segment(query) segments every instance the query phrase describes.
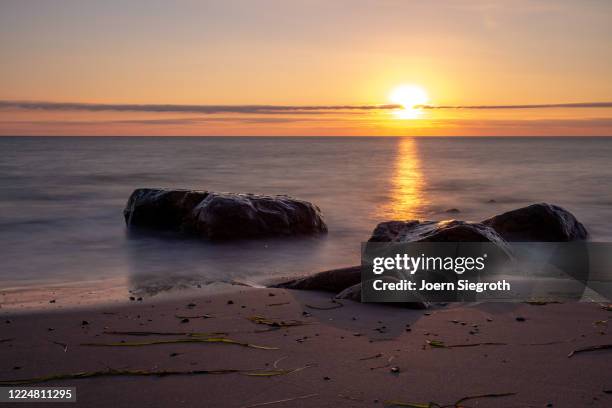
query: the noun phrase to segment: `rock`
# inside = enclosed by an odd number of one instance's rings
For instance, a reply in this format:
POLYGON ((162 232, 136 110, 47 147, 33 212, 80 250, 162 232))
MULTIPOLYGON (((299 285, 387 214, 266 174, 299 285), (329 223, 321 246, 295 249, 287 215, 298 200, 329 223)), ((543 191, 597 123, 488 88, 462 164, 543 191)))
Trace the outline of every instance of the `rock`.
POLYGON ((459 209, 455 208, 450 208, 444 211, 447 213, 460 213, 461 211, 459 209))
POLYGON ((125 223, 129 227, 141 227, 175 231, 193 234, 213 240, 219 240, 273 236, 307 235, 327 232, 327 228, 318 207, 308 202, 285 196, 268 196, 249 194, 219 193, 203 191, 156 189, 142 188, 134 191, 130 197, 124 210, 125 223))
POLYGON ((361 279, 361 266, 354 266, 345 268, 331 270, 322 272, 302 278, 274 285, 271 287, 306 290, 314 290, 338 293, 349 287, 360 283, 361 279))
POLYGON ((490 242, 498 244, 503 247, 506 247, 504 241, 496 231, 489 227, 480 223, 454 220, 442 221, 425 221, 412 220, 408 221, 391 221, 378 224, 368 242, 490 242))
POLYGON ((337 295, 334 297, 337 299, 342 299, 351 300, 359 302, 361 301, 361 283, 357 283, 357 284, 351 286, 343 290, 337 295))
POLYGON ((585 227, 568 211, 558 206, 545 203, 539 203, 507 212, 488 219, 482 222, 493 229, 507 241, 512 242, 536 241, 551 242, 564 242, 588 239, 588 233, 585 227))
MULTIPOLYGON (((384 222, 377 225, 368 242, 492 242, 508 260, 513 258, 511 250, 506 240, 564 241, 587 238, 587 232, 583 225, 576 220, 574 216, 562 208, 547 204, 536 204, 496 216, 481 223, 455 220, 439 221, 421 221, 417 220, 384 222)), ((335 292, 337 299, 361 300, 361 275, 360 266, 356 266, 322 272, 311 276, 294 280, 273 286, 283 288, 335 292)), ((425 310, 429 304, 417 298, 399 305, 425 310)))
MULTIPOLYGON (((380 223, 373 232, 370 242, 491 242, 497 244, 501 251, 511 257, 510 252, 502 238, 492 229, 482 224, 459 221, 415 221, 393 221, 380 223)), ((321 272, 314 275, 275 285, 274 287, 305 290, 317 290, 337 293, 336 298, 361 301, 361 273, 360 266, 344 268, 321 272)), ((415 299, 416 300, 397 304, 407 307, 418 309, 427 309, 428 303, 415 299)))

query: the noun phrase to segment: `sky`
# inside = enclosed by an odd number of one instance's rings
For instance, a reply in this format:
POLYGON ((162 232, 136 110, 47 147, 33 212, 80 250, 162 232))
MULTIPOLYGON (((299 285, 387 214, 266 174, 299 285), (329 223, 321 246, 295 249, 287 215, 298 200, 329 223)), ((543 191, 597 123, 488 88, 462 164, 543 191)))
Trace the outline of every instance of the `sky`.
POLYGON ((226 0, 222 1, 90 0, 0 0, 0 135, 528 135, 612 135, 612 2, 606 0, 548 1, 452 1, 351 0, 317 1, 226 0), (389 99, 394 90, 404 85, 416 86, 427 94, 427 101, 415 108, 389 99))

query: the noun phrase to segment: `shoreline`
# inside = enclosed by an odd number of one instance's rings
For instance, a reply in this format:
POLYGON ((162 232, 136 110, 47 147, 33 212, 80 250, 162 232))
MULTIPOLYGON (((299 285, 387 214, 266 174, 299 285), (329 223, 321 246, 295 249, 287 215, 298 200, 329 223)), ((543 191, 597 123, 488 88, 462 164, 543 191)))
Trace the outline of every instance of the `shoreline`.
POLYGON ((570 358, 567 354, 581 347, 612 342, 606 325, 596 323, 609 320, 610 312, 596 304, 574 303, 536 305, 524 304, 450 304, 423 311, 409 310, 389 305, 371 305, 345 300, 333 304, 328 293, 235 286, 233 291, 219 294, 195 294, 178 298, 87 307, 69 310, 48 310, 24 313, 2 312, 0 354, 0 381, 85 371, 132 370, 164 371, 225 370, 289 370, 281 374, 263 378, 244 374, 206 375, 128 376, 62 380, 44 383, 39 386, 77 386, 77 401, 84 406, 192 406, 245 407, 288 399, 277 406, 306 407, 382 407, 385 400, 448 404, 466 396, 496 393, 517 393, 503 398, 475 400, 470 406, 490 407, 543 406, 609 406, 612 400, 608 378, 610 350, 580 353, 570 358), (127 347, 116 346, 92 347, 83 344, 164 341, 178 336, 111 334, 111 332, 144 332, 166 333, 208 332, 240 342, 272 349, 260 349, 232 344, 208 344, 172 343, 127 347), (276 328, 273 322, 285 322, 276 328), (258 323, 251 320, 259 315, 258 323))
POLYGON ((6 287, 0 290, 0 315, 15 313, 33 313, 53 311, 63 311, 85 310, 89 308, 101 308, 115 306, 123 306, 141 303, 156 303, 177 300, 187 297, 213 295, 237 290, 237 286, 247 286, 239 283, 215 282, 199 287, 180 288, 161 292, 148 296, 137 295, 129 287, 129 277, 114 277, 110 278, 75 282, 52 282, 6 287))

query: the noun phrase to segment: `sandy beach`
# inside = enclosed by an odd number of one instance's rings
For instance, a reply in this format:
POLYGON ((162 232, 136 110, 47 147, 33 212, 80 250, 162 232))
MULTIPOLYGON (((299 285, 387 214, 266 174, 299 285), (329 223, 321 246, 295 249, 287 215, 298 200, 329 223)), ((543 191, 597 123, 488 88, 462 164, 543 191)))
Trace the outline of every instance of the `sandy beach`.
POLYGON ((239 370, 214 374, 100 376, 95 378, 55 380, 39 384, 43 386, 77 386, 77 405, 92 407, 172 406, 203 407, 339 407, 384 406, 390 402, 450 405, 465 397, 495 394, 511 395, 465 400, 465 407, 604 407, 612 404, 609 364, 610 350, 580 352, 568 357, 574 349, 611 343, 608 325, 610 310, 595 303, 438 305, 426 311, 410 310, 392 306, 359 304, 351 301, 331 302, 329 294, 275 289, 236 288, 228 293, 158 301, 150 301, 62 311, 3 312, 0 333, 0 380, 5 381, 86 372, 110 373, 114 370, 145 370, 151 374, 160 371, 239 370), (128 345, 134 343, 189 339, 212 339, 225 338, 239 343, 204 342, 128 345), (207 333, 199 338, 180 333, 207 333), (154 332, 159 334, 130 333, 110 334, 114 332, 154 332), (95 343, 115 346, 84 345, 95 343))

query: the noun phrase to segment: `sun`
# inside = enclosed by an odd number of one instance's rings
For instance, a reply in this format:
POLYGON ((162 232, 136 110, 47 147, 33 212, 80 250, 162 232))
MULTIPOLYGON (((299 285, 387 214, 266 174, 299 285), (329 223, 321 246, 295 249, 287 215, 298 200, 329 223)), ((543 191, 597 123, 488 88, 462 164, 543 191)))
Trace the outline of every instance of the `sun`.
POLYGON ((389 96, 389 100, 394 104, 401 105, 402 108, 393 112, 398 118, 405 119, 413 119, 417 117, 422 113, 421 106, 428 104, 429 98, 425 89, 417 85, 401 85, 392 90, 389 96))

